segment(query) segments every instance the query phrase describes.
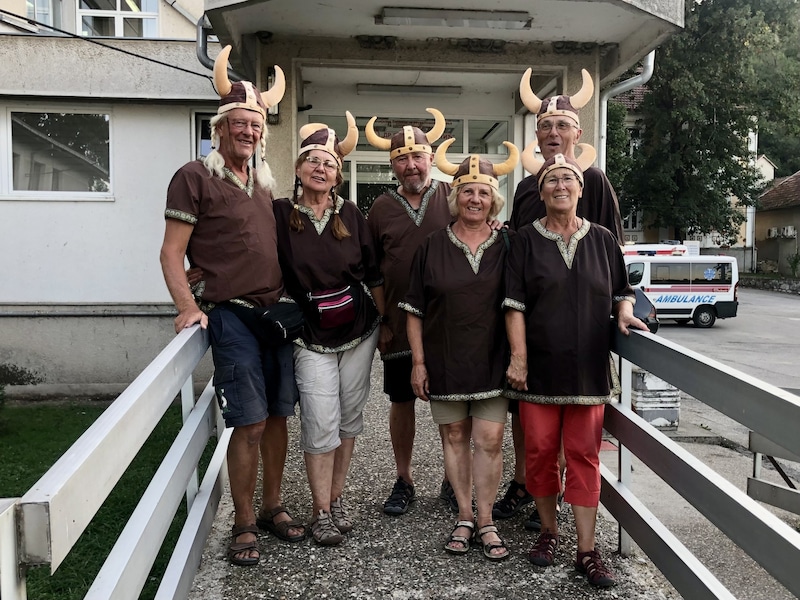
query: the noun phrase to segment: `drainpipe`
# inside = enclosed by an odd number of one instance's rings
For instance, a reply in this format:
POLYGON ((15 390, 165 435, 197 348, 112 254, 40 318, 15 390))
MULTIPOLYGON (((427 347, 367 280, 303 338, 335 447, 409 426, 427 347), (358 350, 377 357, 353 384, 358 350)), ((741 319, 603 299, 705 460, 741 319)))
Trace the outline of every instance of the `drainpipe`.
POLYGON ((599 125, 600 139, 598 155, 598 167, 605 172, 606 168, 607 121, 607 108, 609 99, 628 91, 649 81, 653 73, 655 58, 655 50, 652 50, 644 59, 642 63, 643 67, 642 73, 626 80, 602 92, 600 96, 600 108, 599 125))
MULTIPOLYGON (((208 52, 208 38, 212 30, 211 25, 206 16, 204 15, 197 21, 196 50, 196 54, 200 63, 207 68, 213 71, 214 67, 214 60, 209 57, 208 52)), ((228 76, 231 81, 241 81, 245 78, 229 67, 228 70, 228 76)))

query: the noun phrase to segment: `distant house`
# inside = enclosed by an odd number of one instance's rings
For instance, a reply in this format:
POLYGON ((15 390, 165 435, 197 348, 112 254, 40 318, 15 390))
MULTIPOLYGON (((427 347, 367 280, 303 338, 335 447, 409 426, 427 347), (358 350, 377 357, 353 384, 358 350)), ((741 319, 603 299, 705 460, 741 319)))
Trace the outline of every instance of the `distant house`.
POLYGON ((779 273, 790 276, 791 272, 786 258, 798 252, 797 232, 800 227, 800 170, 792 175, 782 179, 760 196, 756 216, 756 241, 758 245, 759 262, 767 260, 777 263, 779 273))

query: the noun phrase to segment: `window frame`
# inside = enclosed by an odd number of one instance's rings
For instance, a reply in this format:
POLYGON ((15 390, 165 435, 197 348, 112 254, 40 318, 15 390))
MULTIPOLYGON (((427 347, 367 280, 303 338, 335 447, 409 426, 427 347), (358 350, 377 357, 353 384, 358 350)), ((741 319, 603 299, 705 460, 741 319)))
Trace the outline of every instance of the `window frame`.
POLYGON ((10 104, 0 108, 0 178, 0 201, 62 201, 111 202, 115 201, 114 192, 115 179, 114 158, 114 113, 112 107, 103 105, 83 106, 74 105, 58 106, 51 104, 44 104, 36 106, 17 104, 10 104), (108 120, 109 191, 105 192, 81 191, 63 191, 14 189, 15 183, 22 185, 22 181, 14 182, 14 156, 19 154, 14 151, 11 117, 15 113, 32 113, 36 114, 47 113, 105 115, 108 120))
POLYGON ((122 10, 122 3, 125 0, 114 0, 116 4, 116 10, 92 9, 81 9, 81 0, 77 0, 76 5, 76 30, 81 37, 102 38, 150 39, 157 39, 159 34, 160 2, 156 2, 156 12, 134 11, 126 11, 122 10), (114 35, 110 36, 92 35, 83 33, 83 17, 102 17, 114 19, 114 35), (155 30, 152 36, 124 36, 124 18, 143 20, 154 20, 155 24, 155 30))

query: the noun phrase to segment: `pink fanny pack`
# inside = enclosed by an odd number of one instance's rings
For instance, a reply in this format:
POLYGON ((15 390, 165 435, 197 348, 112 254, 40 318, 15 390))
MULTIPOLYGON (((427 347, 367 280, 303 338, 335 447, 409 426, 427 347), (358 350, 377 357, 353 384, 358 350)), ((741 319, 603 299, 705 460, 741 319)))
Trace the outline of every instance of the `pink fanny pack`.
POLYGON ((317 312, 319 320, 319 326, 324 329, 330 329, 351 323, 355 320, 357 310, 355 294, 349 285, 340 289, 325 290, 309 293, 308 297, 317 312))

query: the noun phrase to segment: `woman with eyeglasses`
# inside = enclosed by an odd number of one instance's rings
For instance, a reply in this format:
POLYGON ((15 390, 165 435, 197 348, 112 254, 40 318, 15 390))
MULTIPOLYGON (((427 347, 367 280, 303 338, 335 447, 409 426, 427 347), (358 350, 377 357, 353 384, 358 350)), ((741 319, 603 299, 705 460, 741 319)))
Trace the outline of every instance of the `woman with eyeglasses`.
POLYGON ((583 192, 584 172, 593 161, 596 153, 590 145, 580 144, 577 160, 559 153, 543 162, 534 158, 532 145, 523 152, 522 164, 536 179, 546 215, 519 230, 509 254, 506 276, 506 327, 511 353, 507 376, 511 388, 505 395, 519 401, 519 415, 524 433, 526 462, 526 489, 534 497, 541 521, 541 533, 527 556, 533 564, 544 567, 552 565, 560 544, 557 516, 558 495, 561 490, 558 457, 562 439, 567 468, 563 499, 571 505, 576 524, 577 542, 576 570, 585 573, 591 585, 606 587, 616 584, 614 577, 595 548, 595 526, 600 493, 599 454, 605 404, 619 392, 609 357, 611 337, 610 316, 616 317, 618 330, 628 336, 630 327, 647 330, 646 325, 633 316, 634 293, 629 283, 621 249, 609 230, 577 215, 578 200, 583 192))
POLYGON ((306 321, 302 338, 295 341, 294 356, 295 374, 300 396, 301 422, 301 440, 312 498, 312 520, 310 530, 316 542, 323 545, 337 545, 353 527, 353 520, 346 510, 342 497, 356 438, 363 430, 363 410, 369 395, 371 365, 378 338, 378 328, 384 309, 382 279, 367 222, 354 204, 338 196, 336 190, 342 182, 342 159, 356 147, 358 133, 354 118, 347 111, 348 135, 341 141, 326 124, 310 123, 300 129, 300 152, 295 164, 294 196, 274 201, 274 210, 278 234, 278 251, 287 291, 302 308, 306 321))

